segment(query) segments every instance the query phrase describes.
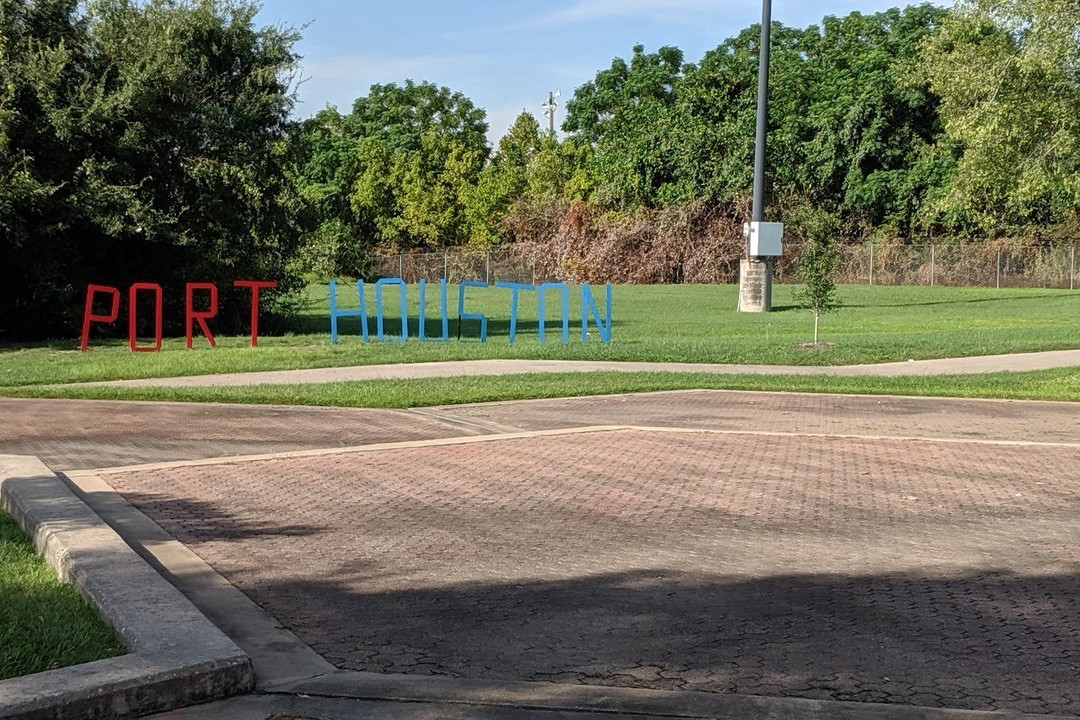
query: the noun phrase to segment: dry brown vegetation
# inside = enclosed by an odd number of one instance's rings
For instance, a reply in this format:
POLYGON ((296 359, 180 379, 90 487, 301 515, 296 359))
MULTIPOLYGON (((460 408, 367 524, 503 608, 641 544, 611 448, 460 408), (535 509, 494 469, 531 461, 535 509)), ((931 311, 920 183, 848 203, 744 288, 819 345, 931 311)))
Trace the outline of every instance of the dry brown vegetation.
MULTIPOLYGON (((749 202, 713 207, 702 203, 625 213, 607 212, 585 203, 518 204, 506 218, 503 226, 512 241, 498 246, 467 245, 425 253, 387 253, 376 255, 375 275, 402 277, 411 282, 442 277, 453 283, 468 279, 532 283, 550 281, 633 284, 721 284, 738 282, 739 262, 744 253, 742 222, 749 214, 749 202)), ((1080 282, 1080 232, 975 240, 944 238, 914 240, 895 237, 868 238, 865 230, 849 228, 838 240, 841 262, 835 281, 854 284, 907 285, 1074 287, 1080 282)), ((801 252, 799 214, 789 206, 772 213, 796 219, 785 227, 784 256, 776 263, 775 282, 793 284, 801 252)))
POLYGON ((662 209, 643 210, 629 216, 603 213, 583 202, 569 205, 548 207, 543 214, 527 207, 507 217, 508 228, 517 241, 512 245, 528 264, 535 262, 538 276, 554 277, 571 282, 606 282, 644 284, 665 283, 728 283, 737 280, 739 259, 744 255, 741 219, 746 214, 736 207, 709 207, 702 203, 662 209))

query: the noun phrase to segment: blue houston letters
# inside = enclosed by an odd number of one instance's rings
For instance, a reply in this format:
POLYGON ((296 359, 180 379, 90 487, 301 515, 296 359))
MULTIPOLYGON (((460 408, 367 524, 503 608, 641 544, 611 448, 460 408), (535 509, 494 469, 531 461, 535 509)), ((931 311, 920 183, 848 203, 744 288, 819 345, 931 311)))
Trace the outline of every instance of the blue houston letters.
MULTIPOLYGON (((374 284, 376 339, 380 341, 403 342, 409 338, 409 328, 407 306, 407 286, 402 278, 382 278, 374 284), (401 320, 400 333, 388 338, 384 332, 384 311, 383 292, 396 286, 401 320)), ((547 301, 558 299, 561 319, 561 342, 568 345, 570 334, 570 288, 564 283, 544 283, 537 286, 519 283, 497 282, 494 287, 510 290, 509 343, 516 341, 520 294, 528 292, 537 292, 538 341, 544 342, 547 301)), ((587 342, 590 322, 594 325, 603 343, 611 343, 612 321, 612 284, 605 285, 604 315, 602 316, 588 283, 580 285, 581 341, 587 342)), ((339 338, 339 322, 341 318, 355 317, 359 319, 361 336, 365 343, 371 339, 369 328, 364 282, 357 279, 357 307, 350 309, 339 309, 336 280, 330 280, 329 285, 329 298, 331 342, 336 343, 339 338)), ((429 337, 427 325, 427 281, 421 278, 418 283, 418 299, 417 336, 421 342, 448 342, 450 338, 446 279, 439 281, 440 334, 429 337)), ((479 340, 486 343, 488 332, 488 318, 480 312, 466 312, 467 289, 488 287, 485 283, 477 281, 464 281, 458 287, 458 299, 457 312, 459 324, 463 321, 477 321, 480 325, 479 340)))

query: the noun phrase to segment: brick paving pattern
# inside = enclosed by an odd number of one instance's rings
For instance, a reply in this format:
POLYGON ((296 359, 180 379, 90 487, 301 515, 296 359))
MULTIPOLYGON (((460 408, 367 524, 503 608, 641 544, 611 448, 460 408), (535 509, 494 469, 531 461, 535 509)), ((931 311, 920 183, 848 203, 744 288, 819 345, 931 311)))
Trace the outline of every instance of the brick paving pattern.
POLYGON ((644 426, 720 429, 744 431, 971 439, 995 439, 1015 441, 1066 443, 1080 443, 1080 416, 1075 403, 874 396, 847 396, 703 390, 481 404, 440 408, 462 419, 475 419, 533 430, 616 424, 644 426))
MULTIPOLYGON (((1080 713, 1080 641, 1075 599, 1080 593, 1080 449, 1070 445, 1042 446, 849 437, 805 437, 626 430, 110 474, 111 484, 338 667, 362 670, 648 687, 1034 712, 1080 713)), ((647 396, 634 412, 604 409, 625 400, 551 402, 552 413, 566 413, 564 424, 593 424, 636 417, 677 424, 679 408, 699 424, 887 435, 952 426, 948 434, 980 433, 1024 440, 1068 436, 1070 420, 1050 404, 970 404, 880 399, 892 410, 875 422, 869 400, 754 395, 769 407, 719 411, 716 392, 647 396)), ((543 403, 523 403, 513 418, 504 405, 473 409, 489 420, 524 426, 539 424, 543 403)))
POLYGON ((157 462, 337 447, 406 440, 424 440, 468 434, 457 428, 405 412, 390 410, 342 409, 217 404, 8 399, 0 398, 0 416, 6 419, 0 434, 0 453, 37 455, 52 468, 62 470, 107 467, 157 462))
POLYGON ((428 439, 516 429, 537 430, 598 425, 668 426, 742 431, 1018 440, 1036 442, 1080 442, 1080 415, 1072 404, 1027 402, 706 391, 689 391, 625 396, 561 399, 425 409, 416 411, 68 400, 0 399, 0 416, 6 419, 0 434, 0 453, 37 455, 54 469, 78 469, 428 439))

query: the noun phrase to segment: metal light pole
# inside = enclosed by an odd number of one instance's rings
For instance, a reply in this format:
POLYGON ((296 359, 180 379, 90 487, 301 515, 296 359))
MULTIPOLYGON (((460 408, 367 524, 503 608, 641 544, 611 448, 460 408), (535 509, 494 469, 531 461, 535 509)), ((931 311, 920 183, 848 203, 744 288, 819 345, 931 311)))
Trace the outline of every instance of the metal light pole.
POLYGON ((555 114, 558 104, 557 99, 561 97, 561 91, 555 91, 553 92, 549 91, 548 99, 541 105, 544 115, 548 119, 549 129, 549 133, 554 134, 555 130, 554 122, 555 114))
POLYGON ((739 310, 749 312, 767 312, 771 310, 771 295, 774 258, 782 254, 783 224, 763 222, 766 160, 766 149, 769 97, 769 73, 771 34, 771 0, 763 0, 759 55, 759 68, 752 213, 751 222, 744 226, 744 234, 747 240, 746 255, 740 265, 740 279, 739 310))
POLYGON ((759 55, 759 62, 754 174, 752 216, 752 221, 759 222, 763 221, 767 131, 769 101, 769 72, 771 45, 771 0, 763 0, 759 55))

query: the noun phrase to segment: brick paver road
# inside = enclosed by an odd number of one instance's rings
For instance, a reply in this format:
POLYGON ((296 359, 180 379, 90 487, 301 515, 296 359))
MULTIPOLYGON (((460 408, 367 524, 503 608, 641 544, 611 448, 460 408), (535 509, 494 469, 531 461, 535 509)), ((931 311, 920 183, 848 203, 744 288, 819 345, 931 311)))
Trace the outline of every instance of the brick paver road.
POLYGON ((408 440, 423 440, 508 430, 537 430, 602 425, 658 426, 741 431, 866 436, 1018 440, 1034 442, 1080 442, 1080 415, 1075 404, 1005 401, 709 391, 675 392, 454 406, 407 411, 210 404, 21 399, 0 398, 0 453, 36 455, 56 470, 75 469, 361 445, 408 440))
POLYGON ((878 396, 843 396, 812 394, 723 391, 681 391, 628 395, 493 403, 435 408, 458 418, 537 430, 615 424, 745 431, 870 436, 1010 440, 1036 442, 1080 443, 1080 411, 1075 403, 878 396))
POLYGON ((516 429, 541 430, 607 425, 661 428, 470 440, 456 444, 112 473, 105 478, 336 665, 354 669, 761 694, 1080 714, 1080 642, 1075 599, 1080 593, 1080 414, 1072 404, 702 391, 493 404, 412 411, 348 410, 79 401, 1 400, 0 452, 37 454, 62 469, 457 437, 516 429))
POLYGON ((513 427, 618 424, 689 426, 695 431, 626 430, 580 433, 110 474, 105 479, 331 661, 351 669, 729 692, 1080 714, 1080 641, 1075 599, 1080 593, 1080 447, 1075 405, 724 393, 678 393, 627 398, 504 404, 439 411, 513 427))
POLYGON ((53 469, 65 470, 339 447, 408 440, 421 440, 472 434, 467 429, 403 411, 211 404, 18 399, 0 398, 0 453, 37 455, 53 469))

